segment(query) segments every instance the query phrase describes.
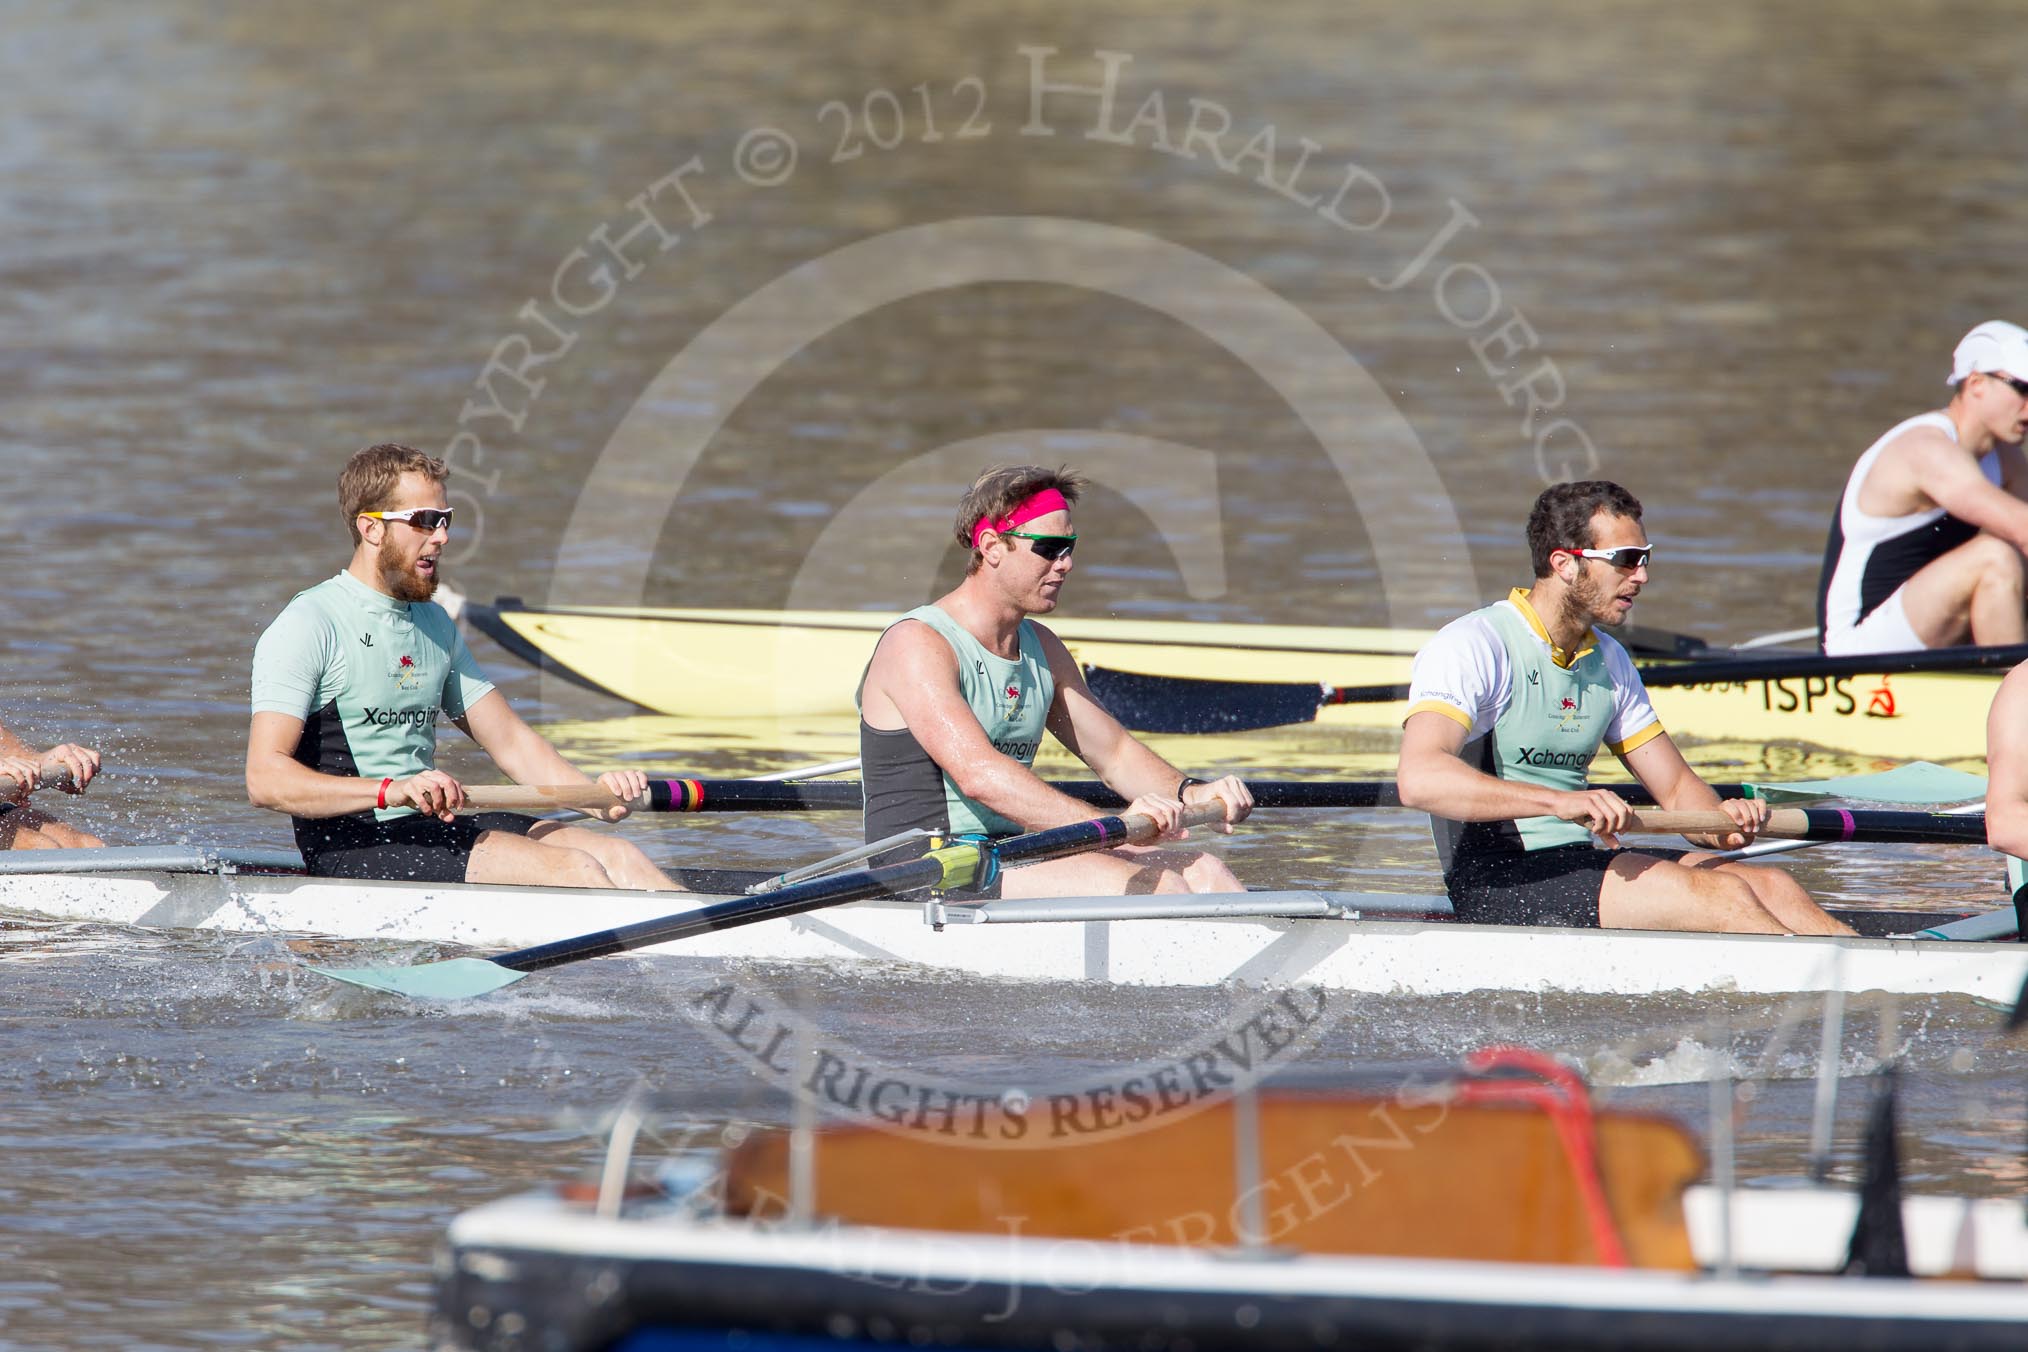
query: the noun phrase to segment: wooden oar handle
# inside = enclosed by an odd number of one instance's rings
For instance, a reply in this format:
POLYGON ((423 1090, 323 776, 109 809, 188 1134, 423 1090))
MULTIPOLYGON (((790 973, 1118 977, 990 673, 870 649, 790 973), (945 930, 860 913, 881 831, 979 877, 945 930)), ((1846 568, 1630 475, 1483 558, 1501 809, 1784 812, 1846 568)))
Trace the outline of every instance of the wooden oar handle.
MULTIPOLYGON (((1715 809, 1700 810, 1644 810, 1637 814, 1634 823, 1627 828, 1628 833, 1691 834, 1711 832, 1725 833, 1739 830, 1737 824, 1722 811, 1715 809)), ((1767 823, 1758 830, 1757 835, 1768 837, 1805 838, 1812 829, 1807 813, 1804 809, 1786 808, 1770 811, 1767 823)))
MULTIPOLYGON (((1182 814, 1182 824, 1186 827, 1215 824, 1224 820, 1226 810, 1221 802, 1186 804, 1182 814)), ((1137 814, 1124 814, 1121 818, 1128 828, 1127 843, 1146 844, 1156 839, 1159 834, 1153 819, 1137 814)))
MULTIPOLYGON (((538 811, 564 809, 583 811, 605 811, 624 803, 598 784, 554 786, 466 786, 463 812, 498 811, 538 811)), ((630 807, 643 806, 641 799, 623 804, 630 807)))
MULTIPOLYGON (((69 789, 74 779, 68 767, 59 766, 38 776, 37 789, 69 789)), ((19 782, 10 776, 0 775, 0 798, 12 798, 20 789, 19 782)))

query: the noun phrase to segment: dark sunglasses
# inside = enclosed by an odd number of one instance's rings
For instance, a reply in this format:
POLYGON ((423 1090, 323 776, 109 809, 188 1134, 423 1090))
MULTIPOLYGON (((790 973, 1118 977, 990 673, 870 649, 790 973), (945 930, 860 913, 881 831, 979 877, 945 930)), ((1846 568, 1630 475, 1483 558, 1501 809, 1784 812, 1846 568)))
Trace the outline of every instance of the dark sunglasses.
POLYGON ((1001 536, 1028 540, 1034 553, 1046 561, 1053 562, 1072 554, 1078 537, 1075 533, 1064 535, 1038 534, 1009 530, 1000 532, 1001 536))
POLYGON ((363 512, 359 515, 389 521, 402 521, 427 534, 433 533, 440 528, 448 529, 451 523, 454 509, 419 509, 363 512))
POLYGON ((1983 372, 1988 378, 2002 383, 2011 388, 2018 397, 2028 399, 2028 382, 2002 372, 1983 372))
POLYGON ((1631 570, 1647 565, 1653 552, 1653 546, 1628 546, 1610 550, 1578 549, 1568 551, 1581 558, 1606 560, 1616 568, 1631 570))

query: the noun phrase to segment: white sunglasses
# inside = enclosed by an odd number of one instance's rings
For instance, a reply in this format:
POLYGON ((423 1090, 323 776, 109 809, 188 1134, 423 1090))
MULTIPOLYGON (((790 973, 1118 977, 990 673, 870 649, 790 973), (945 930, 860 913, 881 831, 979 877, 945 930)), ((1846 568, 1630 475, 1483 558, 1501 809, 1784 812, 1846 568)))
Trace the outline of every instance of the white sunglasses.
POLYGON ((438 528, 449 529, 455 509, 416 508, 391 511, 377 511, 361 512, 361 516, 384 520, 405 522, 426 533, 434 533, 438 528))
POLYGON ((1653 550, 1652 546, 1627 546, 1609 550, 1589 549, 1565 551, 1583 559, 1601 559, 1610 562, 1614 567, 1629 570, 1641 567, 1649 563, 1653 550))

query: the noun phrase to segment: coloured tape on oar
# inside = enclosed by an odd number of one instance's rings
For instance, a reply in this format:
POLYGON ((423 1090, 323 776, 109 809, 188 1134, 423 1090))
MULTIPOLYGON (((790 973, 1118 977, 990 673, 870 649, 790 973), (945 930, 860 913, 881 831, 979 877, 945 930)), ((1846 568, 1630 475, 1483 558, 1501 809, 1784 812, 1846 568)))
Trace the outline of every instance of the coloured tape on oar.
POLYGON ((649 788, 651 809, 658 812, 689 812, 702 810, 705 800, 705 789, 702 781, 694 779, 651 781, 649 788))

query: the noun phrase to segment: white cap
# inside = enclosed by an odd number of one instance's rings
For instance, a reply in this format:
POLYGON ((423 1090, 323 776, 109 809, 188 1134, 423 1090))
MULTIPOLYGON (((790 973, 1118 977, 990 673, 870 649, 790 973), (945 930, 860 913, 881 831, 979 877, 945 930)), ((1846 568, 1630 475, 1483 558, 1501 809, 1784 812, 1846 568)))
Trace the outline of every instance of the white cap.
POLYGON ((1955 349, 1952 373, 1946 383, 1955 387, 1974 373, 2003 372, 2028 380, 2028 331, 2012 323, 1995 320, 1979 324, 1963 338, 1955 349))

